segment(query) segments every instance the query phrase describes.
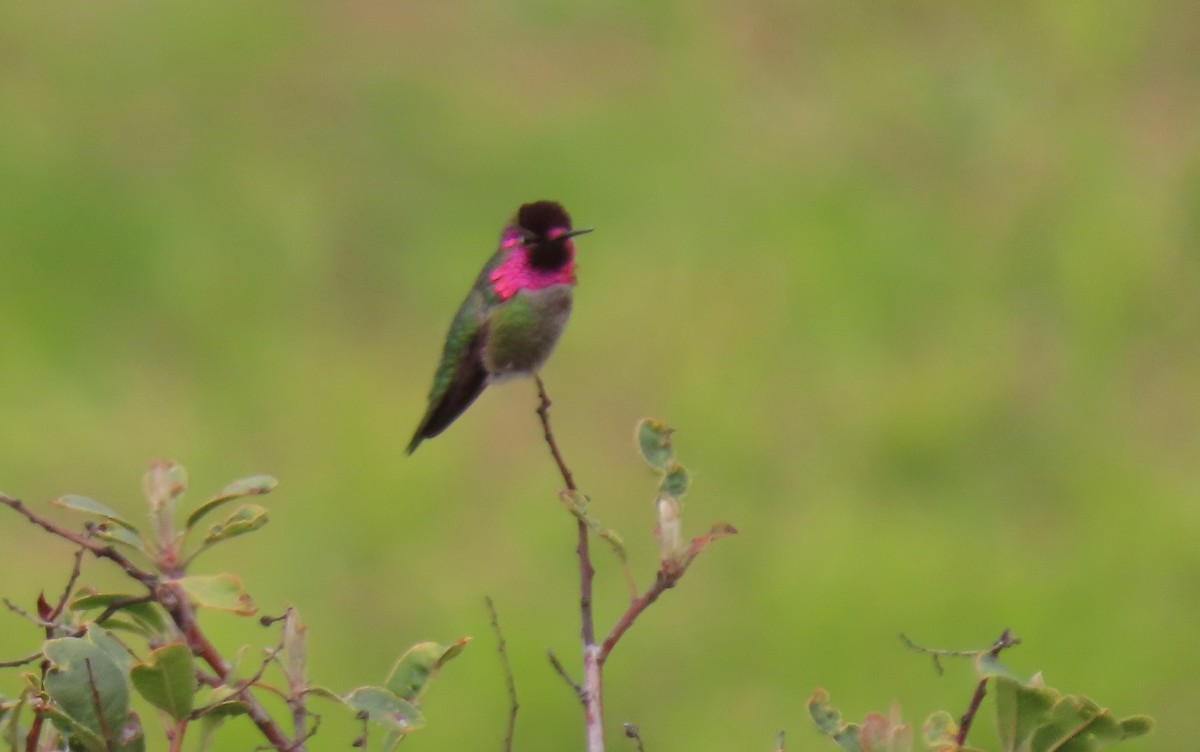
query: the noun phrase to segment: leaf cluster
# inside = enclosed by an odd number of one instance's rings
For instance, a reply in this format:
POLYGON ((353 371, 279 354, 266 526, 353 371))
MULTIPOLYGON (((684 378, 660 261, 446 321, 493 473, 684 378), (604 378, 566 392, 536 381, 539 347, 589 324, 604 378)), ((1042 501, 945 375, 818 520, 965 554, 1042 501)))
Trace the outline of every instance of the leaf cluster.
MULTIPOLYGON (((974 658, 978 680, 989 685, 994 702, 999 752, 1096 752, 1119 742, 1150 733, 1154 722, 1147 716, 1137 715, 1119 719, 1108 709, 1080 694, 1065 694, 1046 685, 1040 672, 1025 681, 1002 666, 994 656, 982 651, 974 658)), ((808 702, 808 711, 817 728, 846 752, 912 752, 912 726, 903 722, 899 707, 894 704, 888 714, 869 713, 861 723, 847 723, 830 703, 828 693, 819 687, 808 702)), ((984 752, 981 748, 960 743, 961 724, 947 711, 936 711, 922 724, 922 737, 927 748, 936 752, 984 752)))
POLYGON ((261 475, 233 482, 183 516, 182 501, 187 485, 186 470, 172 462, 154 462, 143 481, 152 526, 145 532, 107 505, 84 496, 67 495, 51 503, 98 519, 86 522, 83 535, 61 528, 5 496, 3 502, 53 534, 78 543, 86 551, 115 562, 148 593, 100 593, 89 587, 73 587, 79 574, 79 555, 67 590, 57 608, 39 597, 36 623, 47 635, 38 653, 15 663, 40 665, 40 672, 24 671, 18 697, 0 701, 0 749, 15 751, 68 748, 90 752, 139 752, 146 747, 142 722, 132 703, 138 696, 156 710, 175 751, 190 728, 195 728, 193 750, 208 750, 220 725, 230 717, 247 715, 275 749, 302 751, 320 719, 306 708, 308 697, 320 697, 344 707, 364 720, 363 745, 372 726, 384 733, 380 749, 391 750, 406 735, 425 726, 418 701, 442 666, 462 651, 469 637, 447 644, 419 642, 402 655, 382 687, 364 686, 343 694, 311 683, 307 675, 307 630, 294 608, 278 618, 262 618, 264 626, 282 622, 278 643, 262 649, 259 662, 245 661, 248 645, 236 650, 234 660, 227 660, 205 636, 196 613, 215 609, 248 618, 259 610, 236 573, 188 574, 194 558, 217 544, 261 529, 269 521, 266 508, 243 500, 268 493, 278 485, 273 477, 261 475), (284 699, 296 724, 291 739, 258 701, 259 693, 284 699), (214 524, 201 528, 202 520, 238 500, 244 501, 214 524))

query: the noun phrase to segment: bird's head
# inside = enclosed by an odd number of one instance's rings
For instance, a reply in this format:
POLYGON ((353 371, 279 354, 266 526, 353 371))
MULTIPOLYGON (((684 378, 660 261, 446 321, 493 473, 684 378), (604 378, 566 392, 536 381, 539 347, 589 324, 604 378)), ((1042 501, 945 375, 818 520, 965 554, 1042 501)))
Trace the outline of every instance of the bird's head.
POLYGON ((571 238, 591 231, 591 228, 572 229, 569 213, 555 201, 543 200, 522 205, 516 214, 515 223, 521 234, 523 243, 528 250, 529 264, 536 269, 555 270, 570 262, 573 256, 574 248, 571 238))

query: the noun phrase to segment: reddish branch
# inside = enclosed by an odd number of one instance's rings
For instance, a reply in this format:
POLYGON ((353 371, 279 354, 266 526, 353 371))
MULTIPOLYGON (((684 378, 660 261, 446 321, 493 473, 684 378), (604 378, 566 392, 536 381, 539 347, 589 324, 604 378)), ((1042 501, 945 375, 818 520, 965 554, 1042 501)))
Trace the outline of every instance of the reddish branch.
POLYGON ((682 572, 671 574, 664 569, 660 569, 653 584, 640 596, 634 599, 626 610, 618 620, 605 638, 600 648, 598 659, 602 666, 614 647, 624 633, 629 629, 640 614, 648 607, 657 600, 664 591, 673 588, 682 572))

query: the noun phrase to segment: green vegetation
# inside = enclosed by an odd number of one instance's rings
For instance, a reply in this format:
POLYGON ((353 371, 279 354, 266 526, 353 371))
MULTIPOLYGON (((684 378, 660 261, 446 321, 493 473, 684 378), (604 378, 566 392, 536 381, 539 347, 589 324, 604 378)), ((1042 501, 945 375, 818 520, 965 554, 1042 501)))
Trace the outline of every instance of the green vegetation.
MULTIPOLYGON (((543 376, 555 400, 555 433, 595 516, 622 533, 634 573, 658 561, 641 461, 630 449, 629 427, 643 414, 668 415, 686 442, 688 520, 728 519, 739 531, 648 612, 605 668, 611 746, 623 720, 636 722, 648 749, 767 749, 783 727, 791 749, 832 748, 812 730, 803 704, 819 684, 851 719, 898 700, 910 716, 964 705, 962 683, 939 677, 896 639, 901 631, 926 644, 978 645, 1008 626, 1025 641, 1004 659, 1017 672, 1046 669, 1048 684, 1095 697, 1119 717, 1142 711, 1157 719, 1153 736, 1122 743, 1120 750, 1187 749, 1199 733, 1200 514, 1200 347, 1200 59, 1195 53, 1200 9, 1185 2, 997 6, 626 3, 576 10, 560 4, 251 4, 220 1, 201 5, 0 6, 0 344, 0 490, 35 504, 74 490, 131 519, 142 507, 131 470, 158 456, 187 462, 199 489, 262 471, 279 478, 267 529, 220 544, 219 555, 268 614, 295 603, 309 627, 309 674, 323 686, 354 687, 425 636, 472 634, 478 640, 421 704, 429 726, 405 744, 436 751, 500 744, 508 705, 481 598, 490 593, 502 618, 522 706, 518 748, 555 749, 579 735, 576 701, 544 660, 547 646, 565 659, 576 649, 574 519, 563 511, 537 421, 535 387, 522 381, 492 389, 448 432, 404 459, 446 326, 509 212, 525 199, 558 198, 594 233, 582 240, 575 313, 543 376)), ((0 516, 0 593, 23 605, 59 590, 70 568, 60 543, 0 516)), ((619 563, 597 545, 596 618, 608 624, 628 603, 619 563)), ((217 612, 204 623, 218 644, 263 644, 261 626, 217 612)), ((0 661, 37 650, 36 631, 0 612, 0 661)), ((231 750, 256 745, 255 730, 236 718, 220 730, 231 750)), ((359 725, 326 712, 322 737, 352 739, 359 725)), ((103 589, 120 577, 85 561, 85 577, 103 589)))

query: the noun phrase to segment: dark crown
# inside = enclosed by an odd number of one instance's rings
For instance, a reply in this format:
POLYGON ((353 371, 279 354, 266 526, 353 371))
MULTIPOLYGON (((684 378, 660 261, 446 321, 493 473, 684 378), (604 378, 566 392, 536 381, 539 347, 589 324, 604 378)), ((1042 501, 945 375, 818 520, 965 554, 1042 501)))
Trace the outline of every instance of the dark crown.
POLYGON ((549 230, 556 227, 571 229, 571 218, 562 205, 554 201, 543 200, 522 205, 517 213, 517 223, 520 227, 538 237, 544 237, 549 230))

